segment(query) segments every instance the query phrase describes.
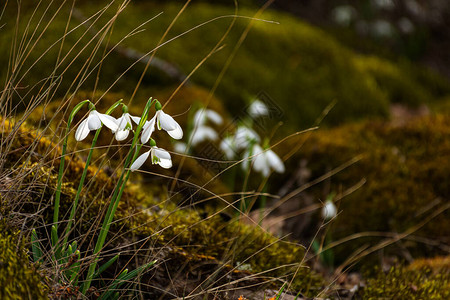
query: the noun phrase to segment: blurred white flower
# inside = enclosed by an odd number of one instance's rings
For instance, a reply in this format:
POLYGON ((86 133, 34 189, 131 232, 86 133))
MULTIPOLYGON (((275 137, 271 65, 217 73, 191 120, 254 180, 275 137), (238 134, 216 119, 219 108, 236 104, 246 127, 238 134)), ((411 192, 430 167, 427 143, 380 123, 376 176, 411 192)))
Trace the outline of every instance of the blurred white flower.
POLYGON ((183 142, 176 142, 174 145, 174 151, 178 152, 179 153, 186 153, 187 147, 187 145, 183 142))
POLYGON ((132 120, 137 124, 139 124, 140 118, 138 117, 132 116, 128 113, 124 113, 121 117, 117 119, 118 128, 115 132, 113 129, 113 132, 117 141, 121 141, 125 140, 128 136, 129 135, 129 131, 132 130, 132 120))
POLYGON ((332 200, 327 200, 324 205, 321 212, 322 214, 322 218, 325 220, 329 220, 335 217, 337 213, 337 209, 335 205, 332 200))
MULTIPOLYGON (((284 173, 285 167, 282 161, 275 152, 270 149, 263 150, 258 144, 255 144, 252 149, 252 151, 247 150, 244 155, 244 157, 252 157, 252 163, 253 169, 257 172, 261 173, 264 177, 268 177, 273 170, 279 173, 284 173)), ((249 161, 247 158, 243 163, 244 170, 247 170, 249 161)))
POLYGON ((87 118, 81 122, 77 129, 75 134, 75 138, 77 141, 81 141, 86 138, 90 131, 100 129, 103 124, 114 132, 118 130, 118 125, 117 120, 113 117, 105 114, 99 113, 95 110, 91 110, 87 118))
POLYGON ((249 128, 244 126, 240 126, 236 131, 234 138, 234 144, 237 150, 242 149, 247 149, 251 144, 255 143, 260 142, 260 138, 256 132, 249 128))
POLYGON ((220 144, 219 147, 225 155, 227 159, 231 159, 235 158, 237 149, 235 144, 234 137, 230 136, 228 136, 223 139, 220 144))
POLYGON ((381 9, 385 9, 390 10, 396 7, 393 1, 391 0, 372 0, 373 4, 377 7, 381 9))
POLYGON ((137 158, 130 167, 130 171, 134 171, 140 168, 145 162, 148 158, 150 155, 151 157, 152 164, 157 164, 164 168, 171 168, 172 166, 172 162, 170 154, 165 150, 161 148, 155 147, 157 146, 152 146, 150 150, 144 153, 137 158))
POLYGON ((195 127, 196 126, 203 126, 208 120, 212 122, 217 125, 221 125, 223 121, 222 117, 216 112, 214 110, 201 108, 195 114, 193 119, 195 127))
POLYGON ((335 23, 336 23, 342 26, 348 26, 350 25, 352 21, 354 21, 357 14, 356 10, 353 6, 349 5, 341 5, 343 6, 338 6, 333 9, 332 13, 332 17, 335 23))
POLYGON ((181 139, 183 136, 183 132, 181 126, 169 115, 165 113, 161 110, 158 110, 153 118, 146 122, 143 127, 141 138, 141 142, 144 144, 148 142, 151 136, 155 129, 155 124, 159 130, 164 129, 173 139, 181 139))
POLYGON ((391 37, 394 33, 394 29, 393 27, 388 21, 379 19, 381 20, 376 20, 371 26, 372 31, 375 36, 380 37, 391 37))
POLYGON ((194 146, 207 140, 213 141, 217 140, 218 136, 218 135, 215 130, 207 126, 199 126, 193 130, 191 137, 191 145, 194 146))
POLYGON ((248 110, 248 114, 249 113, 251 117, 256 118, 262 116, 266 116, 269 114, 269 110, 267 106, 263 102, 259 100, 256 100, 252 102, 248 110))
POLYGON ((412 33, 415 29, 415 27, 414 25, 408 18, 404 17, 398 21, 398 26, 403 33, 408 34, 412 33))

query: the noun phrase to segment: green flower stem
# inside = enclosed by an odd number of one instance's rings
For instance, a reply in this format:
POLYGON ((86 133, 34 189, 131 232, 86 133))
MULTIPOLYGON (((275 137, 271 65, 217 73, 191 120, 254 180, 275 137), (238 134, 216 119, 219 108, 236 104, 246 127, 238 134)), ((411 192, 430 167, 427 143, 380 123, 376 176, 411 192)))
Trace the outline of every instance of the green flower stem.
MULTIPOLYGON (((88 170, 94 149, 96 145, 99 134, 100 134, 101 128, 97 130, 92 142, 91 146, 85 165, 78 187, 74 202, 72 206, 71 212, 69 217, 69 221, 65 231, 64 239, 63 244, 63 249, 65 249, 67 245, 68 240, 72 224, 73 224, 76 211, 79 200, 84 183, 88 170)), ((107 110, 106 114, 109 115, 122 103, 122 99, 115 103, 107 110)))
MULTIPOLYGON (((103 247, 111 224, 122 195, 131 172, 132 171, 128 170, 122 173, 114 191, 106 214, 97 240, 93 255, 97 256, 103 247)), ((129 152, 124 165, 127 169, 136 158, 142 145, 136 146, 138 142, 140 133, 144 125, 147 120, 150 109, 154 101, 150 98, 148 101, 143 113, 139 124, 137 128, 132 142, 131 149, 136 149, 133 154, 132 150, 129 152)), ((98 257, 96 257, 89 267, 86 279, 81 289, 82 293, 85 294, 89 288, 95 273, 98 257)))
MULTIPOLYGON (((59 169, 57 186, 56 190, 54 208, 53 224, 57 233, 57 226, 59 219, 59 213, 60 199, 61 193, 62 179, 64 171, 65 158, 70 126, 75 115, 82 107, 85 104, 91 102, 88 100, 84 100, 75 106, 70 115, 67 124, 64 141, 62 151, 59 169)), ((53 248, 56 244, 57 238, 52 240, 53 248)))

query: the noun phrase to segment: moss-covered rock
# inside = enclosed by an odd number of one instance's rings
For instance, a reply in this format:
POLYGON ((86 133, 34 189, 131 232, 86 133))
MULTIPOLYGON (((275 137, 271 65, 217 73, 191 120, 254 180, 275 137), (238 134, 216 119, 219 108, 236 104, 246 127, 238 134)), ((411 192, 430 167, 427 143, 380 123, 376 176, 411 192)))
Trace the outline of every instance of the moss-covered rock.
MULTIPOLYGON (((151 251, 152 255, 163 263, 151 271, 152 276, 143 278, 148 281, 149 286, 158 286, 163 290, 169 291, 181 287, 165 286, 170 284, 174 274, 166 273, 170 270, 177 270, 177 276, 186 275, 183 280, 190 278, 190 284, 195 281, 199 283, 216 272, 218 279, 208 283, 209 287, 229 281, 227 274, 234 274, 238 262, 249 264, 253 273, 268 272, 264 275, 289 278, 291 272, 300 267, 294 282, 296 288, 306 293, 315 293, 323 284, 321 279, 300 263, 304 255, 304 248, 299 245, 282 241, 261 230, 257 227, 245 225, 236 220, 230 222, 223 219, 219 212, 207 212, 188 206, 182 209, 171 202, 166 189, 157 183, 148 182, 144 185, 129 184, 123 195, 115 216, 115 221, 112 225, 107 247, 111 251, 117 247, 121 248, 124 256, 118 263, 118 268, 126 267, 130 261, 134 252, 141 262, 151 251), (204 265, 206 260, 208 265, 217 266, 200 272, 199 266, 204 265), (204 278, 199 281, 194 278, 204 278)), ((1 135, 2 140, 9 141, 8 151, 4 152, 5 160, 4 169, 19 176, 10 189, 26 191, 29 200, 20 206, 21 212, 37 211, 41 207, 47 207, 42 214, 44 224, 50 224, 52 219, 52 200, 57 180, 56 171, 59 164, 60 148, 32 128, 25 125, 18 127, 14 123, 4 120, 1 135)), ((84 237, 89 241, 95 234, 115 185, 116 177, 92 165, 89 169, 79 211, 76 216, 76 226, 70 239, 78 239, 82 256, 90 254, 90 243, 81 243, 84 237)), ((84 164, 77 155, 66 157, 66 168, 61 200, 61 212, 69 211, 84 164)), ((38 231, 39 236, 47 236, 42 226, 38 231)), ((244 277, 251 274, 236 272, 244 277)), ((64 218, 59 228, 64 228, 64 218)), ((151 291, 155 295, 162 292, 151 291)))
POLYGON ((0 227, 0 299, 47 299, 47 289, 43 283, 43 276, 37 271, 35 267, 30 264, 25 242, 19 231, 12 231, 5 226, 5 220, 1 220, 0 227))
MULTIPOLYGON (((331 225, 330 236, 334 241, 353 235, 357 238, 334 248, 335 254, 340 260, 348 258, 349 254, 360 246, 369 244, 373 245, 386 238, 394 243, 397 237, 403 237, 396 245, 409 249, 413 256, 440 253, 440 244, 446 245, 450 244, 450 211, 447 199, 450 195, 449 183, 450 179, 450 118, 446 115, 438 115, 414 119, 400 125, 387 122, 366 122, 344 126, 331 130, 317 130, 304 142, 305 136, 292 140, 289 145, 277 149, 280 153, 290 151, 298 145, 303 144, 303 148, 290 160, 297 161, 305 159, 311 174, 310 180, 315 180, 331 170, 337 169, 347 164, 347 167, 327 179, 323 180, 306 191, 318 201, 326 199, 329 194, 336 193, 337 203, 340 213, 331 225), (410 238, 410 235, 440 242, 434 246, 426 242, 421 243, 419 238, 410 238)), ((314 233, 317 228, 310 228, 309 233, 303 232, 302 237, 314 233)), ((296 165, 290 164, 288 173, 293 174, 296 165)), ((401 251, 393 251, 401 257, 401 251)), ((285 180, 281 176, 280 185, 285 180)))
POLYGON ((431 259, 424 259, 418 260, 406 267, 399 266, 393 267, 386 273, 378 271, 376 276, 368 279, 362 294, 363 299, 448 299, 450 296, 450 262, 448 257, 439 257, 431 259))

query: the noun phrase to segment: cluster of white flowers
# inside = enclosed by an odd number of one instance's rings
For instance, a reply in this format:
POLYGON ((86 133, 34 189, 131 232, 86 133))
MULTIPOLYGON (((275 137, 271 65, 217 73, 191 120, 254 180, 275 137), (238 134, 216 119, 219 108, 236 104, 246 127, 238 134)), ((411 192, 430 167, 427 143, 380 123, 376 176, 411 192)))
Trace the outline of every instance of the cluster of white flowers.
MULTIPOLYGON (((139 156, 130 167, 130 170, 134 171, 140 168, 151 155, 152 164, 158 164, 164 168, 170 168, 172 164, 171 156, 166 150, 156 147, 156 142, 150 137, 155 130, 155 126, 159 130, 164 129, 173 139, 181 139, 183 136, 183 131, 180 125, 169 115, 163 112, 160 104, 157 100, 155 104, 156 111, 155 115, 150 120, 146 121, 142 128, 140 140, 143 145, 150 141, 150 150, 139 156)), ((129 136, 129 132, 133 130, 133 122, 139 125, 142 118, 128 114, 128 109, 124 104, 123 109, 123 115, 117 119, 107 114, 102 114, 91 108, 87 118, 81 122, 76 131, 75 138, 79 142, 86 138, 90 131, 101 129, 102 124, 111 130, 117 141, 123 141, 129 136)))
MULTIPOLYGON (((223 138, 219 143, 219 147, 227 159, 231 160, 239 157, 239 153, 243 154, 242 158, 244 161, 242 165, 246 172, 248 169, 251 162, 254 171, 262 174, 265 178, 269 176, 272 170, 279 173, 283 173, 285 169, 283 162, 274 152, 266 147, 264 149, 260 146, 261 140, 259 136, 251 127, 244 125, 247 122, 243 122, 244 124, 239 125, 233 135, 229 135, 223 138)), ((196 112, 192 121, 194 125, 190 137, 190 145, 194 147, 199 144, 205 141, 217 141, 220 135, 211 127, 206 124, 209 122, 220 126, 223 122, 222 117, 216 112, 210 109, 202 108, 196 112)), ((253 119, 269 115, 269 109, 261 100, 254 100, 248 109, 248 114, 253 119)), ((181 142, 175 143, 175 150, 183 153, 187 153, 187 145, 181 142)))
MULTIPOLYGON (((189 136, 189 142, 191 147, 194 147, 199 144, 205 141, 216 141, 219 136, 217 132, 211 127, 207 125, 208 121, 216 125, 221 125, 223 121, 222 117, 218 113, 211 109, 201 108, 194 115, 193 120, 193 128, 189 136)), ((188 145, 182 142, 177 142, 175 145, 175 150, 181 153, 186 153, 188 145)))

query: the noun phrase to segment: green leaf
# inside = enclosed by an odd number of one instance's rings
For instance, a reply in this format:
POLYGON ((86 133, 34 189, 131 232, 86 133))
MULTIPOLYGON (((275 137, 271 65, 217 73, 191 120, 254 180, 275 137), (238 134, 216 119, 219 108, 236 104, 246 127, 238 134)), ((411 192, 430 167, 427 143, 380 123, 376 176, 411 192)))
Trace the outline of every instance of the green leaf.
POLYGON ((34 262, 38 262, 42 257, 43 255, 39 244, 39 240, 36 232, 34 228, 31 235, 32 249, 34 262))
POLYGON ((115 279, 109 287, 108 287, 106 292, 102 294, 99 300, 110 299, 113 297, 116 290, 125 283, 129 281, 156 263, 156 260, 155 260, 134 270, 130 272, 129 273, 127 269, 115 279))
POLYGON ((93 278, 95 278, 99 277, 99 275, 115 262, 119 257, 120 253, 118 254, 109 260, 104 264, 94 273, 93 278))

